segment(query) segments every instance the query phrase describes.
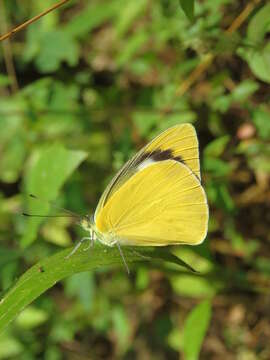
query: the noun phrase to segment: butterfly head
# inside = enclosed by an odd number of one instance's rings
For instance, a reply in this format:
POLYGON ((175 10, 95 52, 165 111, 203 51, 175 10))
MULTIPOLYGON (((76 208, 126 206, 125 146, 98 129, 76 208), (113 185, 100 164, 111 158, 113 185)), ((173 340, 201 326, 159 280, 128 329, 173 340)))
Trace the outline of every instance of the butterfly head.
POLYGON ((94 226, 94 224, 93 217, 89 215, 85 215, 81 217, 79 221, 79 224, 84 230, 89 231, 93 230, 94 226))

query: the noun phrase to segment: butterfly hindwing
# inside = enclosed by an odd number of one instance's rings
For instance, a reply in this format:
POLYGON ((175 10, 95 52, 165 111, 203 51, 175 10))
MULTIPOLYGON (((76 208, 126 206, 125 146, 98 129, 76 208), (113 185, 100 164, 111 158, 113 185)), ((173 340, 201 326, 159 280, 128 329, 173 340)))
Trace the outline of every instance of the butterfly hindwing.
POLYGON ((184 164, 175 160, 165 160, 153 163, 137 172, 126 181, 123 184, 120 188, 111 195, 103 208, 101 208, 96 217, 96 226, 98 231, 104 234, 110 234, 116 238, 121 244, 142 246, 147 245, 161 246, 175 244, 187 244, 194 245, 202 242, 206 235, 208 220, 208 207, 205 193, 197 176, 184 164))

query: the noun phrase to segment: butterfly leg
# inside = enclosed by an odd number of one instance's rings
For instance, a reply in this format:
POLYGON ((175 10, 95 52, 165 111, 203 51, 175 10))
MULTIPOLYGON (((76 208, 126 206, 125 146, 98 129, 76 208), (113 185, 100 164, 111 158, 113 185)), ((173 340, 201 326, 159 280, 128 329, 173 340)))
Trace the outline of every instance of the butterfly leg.
POLYGON ((122 250, 118 241, 115 242, 115 243, 118 248, 120 255, 123 261, 123 262, 128 274, 130 273, 130 271, 128 265, 126 261, 122 250))
MULTIPOLYGON (((90 247, 93 242, 93 238, 91 237, 83 237, 76 245, 73 249, 70 254, 65 257, 67 259, 71 257, 79 248, 84 241, 90 241, 90 247)), ((89 247, 86 248, 89 249, 89 247)))
POLYGON ((83 249, 83 251, 87 251, 88 250, 92 247, 93 247, 94 243, 94 232, 91 228, 90 231, 90 237, 86 238, 89 239, 89 246, 87 246, 87 247, 83 249))

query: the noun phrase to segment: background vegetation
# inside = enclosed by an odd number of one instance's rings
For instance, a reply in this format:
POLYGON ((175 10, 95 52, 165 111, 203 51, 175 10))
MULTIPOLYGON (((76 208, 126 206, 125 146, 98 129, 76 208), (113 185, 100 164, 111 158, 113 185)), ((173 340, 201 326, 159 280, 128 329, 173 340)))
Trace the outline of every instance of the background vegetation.
MULTIPOLYGON (((210 208, 210 222, 207 240, 199 247, 174 247, 172 252, 201 272, 194 274, 170 262, 145 261, 131 265, 131 275, 127 276, 122 264, 105 266, 100 258, 94 271, 80 273, 67 277, 38 298, 19 315, 0 335, 0 359, 188 359, 270 359, 270 312, 269 299, 270 271, 269 222, 270 124, 269 93, 270 71, 270 5, 265 1, 208 0, 195 2, 195 12, 191 11, 193 1, 163 0, 84 0, 71 2, 44 17, 1 45, 0 58, 0 293, 1 299, 23 273, 40 260, 48 259, 62 248, 70 246, 82 236, 82 232, 69 217, 44 220, 22 218, 20 213, 25 210, 43 214, 49 211, 46 203, 29 199, 25 194, 32 192, 80 214, 91 213, 110 178, 131 155, 159 132, 175 124, 189 122, 196 127, 200 143, 203 183, 207 191, 210 208)), ((25 2, 0 0, 0 33, 40 13, 55 2, 38 0, 25 2)), ((49 278, 42 265, 35 267, 36 274, 49 278)), ((82 255, 91 265, 91 251, 82 255)))

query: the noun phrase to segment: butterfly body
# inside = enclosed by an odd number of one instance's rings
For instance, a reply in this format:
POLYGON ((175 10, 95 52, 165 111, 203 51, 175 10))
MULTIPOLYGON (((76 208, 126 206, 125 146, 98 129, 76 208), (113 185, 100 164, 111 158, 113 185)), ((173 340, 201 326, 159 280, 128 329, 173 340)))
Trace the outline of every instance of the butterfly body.
POLYGON ((101 232, 97 227, 94 221, 93 217, 87 216, 85 216, 81 218, 79 223, 85 231, 89 232, 90 236, 84 239, 88 239, 92 241, 96 241, 97 240, 104 245, 109 246, 114 246, 115 244, 119 239, 116 238, 115 234, 111 231, 105 232, 101 232))
POLYGON ((102 243, 109 246, 118 245, 147 246, 162 246, 180 244, 196 245, 202 242, 206 236, 208 224, 208 208, 206 196, 201 183, 198 142, 194 127, 189 124, 181 124, 166 130, 149 143, 130 160, 124 166, 115 176, 102 195, 92 219, 84 219, 81 224, 90 234, 91 239, 97 239, 102 243))

